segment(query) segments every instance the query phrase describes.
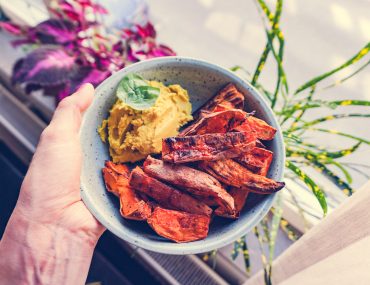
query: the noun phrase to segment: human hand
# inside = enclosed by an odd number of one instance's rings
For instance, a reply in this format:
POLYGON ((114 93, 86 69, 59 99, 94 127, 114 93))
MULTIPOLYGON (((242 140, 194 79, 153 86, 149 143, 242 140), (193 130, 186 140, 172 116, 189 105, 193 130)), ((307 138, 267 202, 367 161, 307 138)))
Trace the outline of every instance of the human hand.
POLYGON ((42 133, 39 144, 21 188, 20 194, 15 213, 19 214, 31 221, 45 225, 58 226, 75 233, 84 235, 88 238, 95 240, 101 235, 103 228, 86 208, 80 197, 80 178, 82 159, 79 131, 83 112, 88 108, 92 101, 94 90, 91 84, 85 84, 75 94, 62 100, 56 110, 50 124, 42 133))
MULTIPOLYGON (((62 260, 72 261, 76 256, 79 262, 84 261, 87 265, 81 265, 87 271, 96 242, 105 229, 92 215, 85 206, 80 197, 80 176, 82 160, 81 147, 79 137, 79 131, 83 112, 88 108, 92 101, 94 90, 91 84, 85 84, 74 94, 61 101, 56 110, 50 124, 43 132, 38 146, 22 185, 19 198, 15 209, 9 222, 3 239, 0 244, 0 252, 7 251, 9 247, 21 247, 34 255, 30 260, 39 258, 53 260, 59 264, 62 260)), ((65 272, 73 283, 69 283, 64 280, 58 284, 74 284, 75 280, 70 272, 65 272)), ((57 284, 57 279, 44 279, 49 281, 44 284, 57 284)), ((0 277, 1 281, 4 268, 0 261, 0 277)), ((77 266, 75 274, 81 274, 81 266, 77 266)), ((61 271, 69 269, 63 268, 56 268, 61 271)), ((50 278, 47 276, 38 276, 42 278, 50 278)), ((48 264, 52 267, 56 264, 48 264)), ((82 279, 86 278, 86 274, 82 279)))

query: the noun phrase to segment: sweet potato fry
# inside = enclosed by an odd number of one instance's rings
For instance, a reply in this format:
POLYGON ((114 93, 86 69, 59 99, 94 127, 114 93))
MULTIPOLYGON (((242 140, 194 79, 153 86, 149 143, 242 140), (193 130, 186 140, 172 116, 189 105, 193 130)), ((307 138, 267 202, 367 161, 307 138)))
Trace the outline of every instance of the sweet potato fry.
POLYGON ((211 207, 219 206, 218 205, 218 204, 216 200, 212 196, 210 197, 206 197, 198 196, 193 194, 194 198, 196 198, 196 199, 201 201, 207 205, 211 207))
MULTIPOLYGON (((212 113, 218 112, 234 109, 234 108, 233 104, 227 101, 220 103, 215 106, 212 112, 214 112, 212 113)), ((201 111, 204 112, 206 111, 201 111)))
POLYGON ((155 159, 150 156, 144 161, 144 172, 153 177, 178 187, 183 190, 200 197, 213 197, 219 206, 224 206, 231 214, 235 208, 233 199, 215 178, 204 172, 182 165, 176 165, 168 163, 164 163, 163 161, 155 159))
MULTIPOLYGON (((243 109, 245 97, 242 93, 238 91, 235 85, 231 83, 229 83, 222 89, 210 100, 199 110, 202 111, 216 112, 219 104, 230 107, 230 109, 243 109)), ((199 113, 195 113, 194 117, 196 118, 198 114, 199 113)))
POLYGON ((119 179, 119 174, 118 174, 114 171, 111 169, 106 167, 102 169, 103 176, 105 184, 107 191, 111 192, 112 193, 116 196, 119 197, 120 193, 119 191, 121 191, 124 186, 118 184, 123 182, 119 179))
POLYGON ((242 131, 246 132, 250 132, 251 131, 255 132, 257 138, 263 140, 272 140, 274 137, 277 130, 268 124, 264 121, 253 116, 250 116, 246 118, 246 119, 243 123, 238 126, 237 126, 232 130, 242 132, 242 131))
POLYGON ((165 209, 158 207, 156 207, 152 214, 147 221, 154 231, 159 235, 174 241, 178 243, 187 242, 203 239, 207 236, 209 228, 210 221, 210 217, 178 211, 165 209))
POLYGON ((199 135, 213 133, 225 133, 235 128, 243 123, 249 115, 249 114, 241 110, 236 109, 232 109, 214 113, 204 112, 202 116, 195 122, 182 131, 180 132, 179 136, 184 136, 199 135))
POLYGON ((203 160, 216 160, 237 157, 254 148, 256 144, 256 138, 253 133, 233 132, 222 134, 209 134, 180 137, 172 137, 163 139, 162 144, 162 160, 175 163, 182 163, 203 160))
POLYGON ((278 182, 260 175, 253 173, 238 163, 230 159, 225 160, 211 161, 201 161, 198 165, 201 169, 207 172, 220 181, 228 185, 243 189, 260 194, 270 194, 276 192, 281 189, 285 186, 285 182, 278 182))
POLYGON ((239 157, 235 158, 235 160, 253 172, 259 175, 266 176, 273 158, 273 153, 269 150, 257 147, 255 147, 255 148, 239 157))
POLYGON ((151 212, 151 207, 144 201, 139 198, 135 193, 128 183, 128 178, 129 172, 128 168, 122 165, 118 165, 111 162, 106 162, 106 166, 103 170, 103 175, 107 190, 113 193, 119 197, 120 203, 120 212, 123 217, 128 219, 135 220, 146 220, 150 216, 151 212))
POLYGON ((129 170, 127 166, 122 164, 114 164, 114 163, 110 161, 106 161, 105 164, 105 168, 102 169, 104 179, 106 187, 107 190, 112 193, 118 197, 119 197, 119 191, 123 189, 122 188, 126 186, 125 181, 124 179, 119 179, 119 175, 120 176, 128 178, 129 174, 129 170))
POLYGON ((233 197, 235 205, 235 211, 232 215, 222 207, 218 207, 215 211, 215 215, 230 218, 234 218, 234 219, 239 217, 240 213, 244 206, 247 198, 250 192, 245 189, 241 188, 231 187, 229 194, 233 197))
MULTIPOLYGON (((249 152, 240 157, 236 158, 235 160, 243 165, 253 172, 262 176, 266 176, 270 166, 274 154, 270 151, 262 148, 255 147, 249 152)), ((231 187, 229 194, 234 198, 235 208, 236 208, 235 215, 231 215, 221 207, 217 208, 215 211, 215 215, 231 218, 239 218, 240 212, 243 208, 246 201, 247 197, 250 192, 246 187, 241 188, 231 187)))
POLYGON ((111 161, 106 161, 105 164, 106 167, 111 169, 117 173, 124 176, 128 178, 130 174, 130 171, 127 165, 123 164, 116 164, 111 161))
POLYGON ((150 205, 143 200, 138 199, 138 197, 134 196, 132 196, 133 192, 128 190, 127 191, 122 193, 119 198, 120 200, 120 212, 123 217, 127 219, 134 220, 147 220, 147 218, 151 215, 152 209, 150 205))
POLYGON ((147 195, 157 201, 161 206, 166 208, 184 211, 190 213, 203 215, 210 216, 212 213, 212 209, 202 202, 197 200, 189 195, 163 183, 156 179, 151 177, 145 173, 144 173, 142 169, 137 166, 131 173, 129 181, 130 186, 138 191, 147 195))

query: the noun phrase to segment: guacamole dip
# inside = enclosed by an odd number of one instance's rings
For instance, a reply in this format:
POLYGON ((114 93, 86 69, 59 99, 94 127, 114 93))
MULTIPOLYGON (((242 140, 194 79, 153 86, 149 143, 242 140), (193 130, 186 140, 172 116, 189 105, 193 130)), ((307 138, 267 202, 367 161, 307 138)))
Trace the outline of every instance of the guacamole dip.
POLYGON ((103 142, 108 142, 110 155, 114 163, 134 162, 146 158, 147 155, 161 152, 162 144, 162 138, 176 136, 180 127, 188 122, 192 120, 191 111, 191 105, 187 91, 179 85, 173 85, 165 86, 161 82, 149 81, 149 86, 160 88, 160 93, 154 105, 144 110, 136 110, 132 108, 118 99, 112 107, 108 119, 104 120, 98 131, 103 142))

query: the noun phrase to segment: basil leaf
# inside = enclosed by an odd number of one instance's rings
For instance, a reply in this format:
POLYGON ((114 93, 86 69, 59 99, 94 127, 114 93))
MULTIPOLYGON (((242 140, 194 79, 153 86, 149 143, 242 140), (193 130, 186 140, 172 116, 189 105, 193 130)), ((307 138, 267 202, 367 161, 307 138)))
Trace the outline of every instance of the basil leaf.
POLYGON ((138 110, 144 110, 149 108, 154 105, 160 93, 160 89, 155 87, 150 86, 142 77, 136 74, 129 74, 120 81, 116 91, 116 96, 122 101, 132 108, 138 110))

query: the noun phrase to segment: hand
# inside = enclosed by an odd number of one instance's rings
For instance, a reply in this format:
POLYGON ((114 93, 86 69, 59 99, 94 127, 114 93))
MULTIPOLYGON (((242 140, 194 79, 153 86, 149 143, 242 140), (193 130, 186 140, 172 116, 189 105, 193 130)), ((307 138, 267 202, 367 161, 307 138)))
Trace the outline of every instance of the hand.
MULTIPOLYGON (((92 101, 94 90, 91 84, 84 84, 76 93, 61 101, 56 110, 50 124, 42 133, 38 147, 22 185, 19 198, 15 209, 9 222, 3 239, 0 244, 1 259, 5 260, 2 250, 8 250, 4 247, 21 247, 25 250, 32 252, 36 259, 47 256, 58 263, 62 260, 70 260, 76 256, 81 259, 91 257, 94 248, 98 239, 105 229, 92 215, 85 206, 80 197, 80 177, 82 158, 81 147, 79 137, 79 131, 83 112, 88 108, 92 101)), ((76 284, 63 281, 59 283, 56 279, 50 280, 51 284, 76 284)), ((0 280, 5 280, 1 274, 2 265, 0 261, 0 280)), ((77 267, 76 273, 82 274, 77 267)), ((84 262, 90 264, 89 259, 84 262)), ((70 273, 66 272, 71 278, 70 273)))
POLYGON ((58 226, 75 233, 83 235, 95 240, 101 235, 103 228, 90 213, 82 201, 80 195, 80 178, 82 159, 79 131, 83 112, 88 108, 92 101, 94 90, 91 84, 82 86, 75 94, 61 101, 56 110, 50 124, 42 133, 39 144, 21 188, 20 195, 15 212, 34 222, 52 226, 58 226))

